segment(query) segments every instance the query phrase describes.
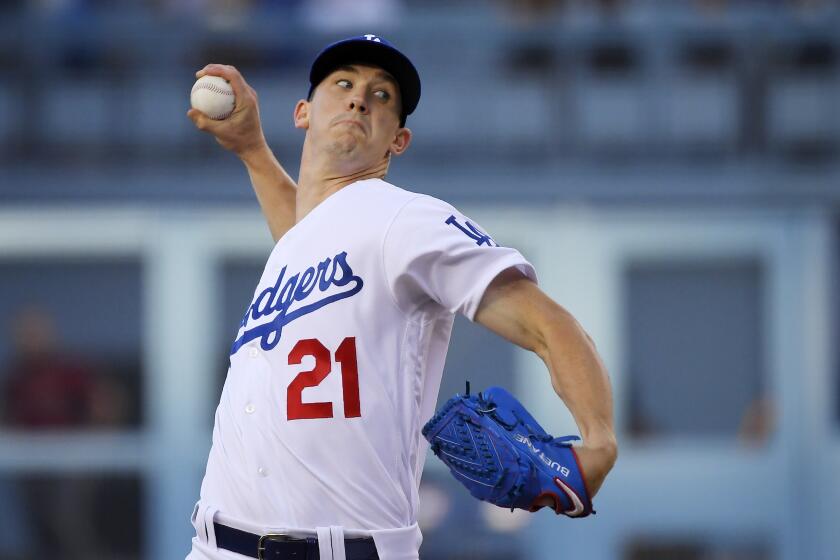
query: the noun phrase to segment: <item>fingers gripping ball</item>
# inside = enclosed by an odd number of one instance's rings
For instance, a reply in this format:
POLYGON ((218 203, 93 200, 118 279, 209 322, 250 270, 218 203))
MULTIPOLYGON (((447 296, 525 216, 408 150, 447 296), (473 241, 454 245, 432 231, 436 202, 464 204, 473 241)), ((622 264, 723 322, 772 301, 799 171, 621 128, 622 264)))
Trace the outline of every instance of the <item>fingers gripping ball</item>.
POLYGON ((205 114, 211 119, 220 120, 227 118, 233 111, 235 104, 235 96, 232 88, 228 81, 219 76, 205 75, 198 79, 192 88, 190 98, 191 106, 205 114))
POLYGON ((422 433, 430 443, 433 451, 449 468, 455 478, 465 486, 475 498, 506 508, 518 508, 535 511, 541 507, 545 497, 552 501, 554 512, 572 517, 583 517, 593 513, 591 499, 571 441, 577 437, 554 438, 544 430, 518 400, 501 387, 493 387, 477 395, 457 395, 448 401, 424 427, 422 433))

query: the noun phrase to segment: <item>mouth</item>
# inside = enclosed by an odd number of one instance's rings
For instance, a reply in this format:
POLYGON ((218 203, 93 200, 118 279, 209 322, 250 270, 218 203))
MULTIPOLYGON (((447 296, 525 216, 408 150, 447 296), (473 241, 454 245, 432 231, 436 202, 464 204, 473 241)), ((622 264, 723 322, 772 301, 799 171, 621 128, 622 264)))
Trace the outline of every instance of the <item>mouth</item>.
POLYGON ((362 131, 366 131, 366 130, 363 124, 359 121, 351 119, 342 119, 344 120, 340 120, 335 123, 336 125, 343 124, 347 124, 354 125, 360 128, 362 131))

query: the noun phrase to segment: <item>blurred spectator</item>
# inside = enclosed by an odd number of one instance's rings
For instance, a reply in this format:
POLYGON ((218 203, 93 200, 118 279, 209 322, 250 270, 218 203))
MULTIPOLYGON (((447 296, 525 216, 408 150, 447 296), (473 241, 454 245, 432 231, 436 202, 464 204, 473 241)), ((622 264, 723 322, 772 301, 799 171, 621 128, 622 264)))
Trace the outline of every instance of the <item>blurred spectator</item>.
POLYGON ((573 27, 586 27, 622 24, 639 17, 646 19, 646 14, 651 10, 645 10, 646 4, 635 3, 621 0, 497 0, 497 4, 502 8, 501 14, 505 22, 523 28, 549 28, 561 24, 573 27))
MULTIPOLYGON (((102 381, 85 361, 71 357, 60 348, 53 319, 47 311, 31 306, 14 315, 11 322, 13 353, 4 384, 5 422, 10 427, 32 430, 52 430, 114 425, 120 420, 123 400, 115 389, 102 381)), ((94 478, 72 479, 37 477, 24 477, 19 486, 30 532, 36 537, 26 550, 35 557, 58 557, 68 559, 91 559, 108 557, 101 548, 93 520, 95 497, 102 484, 94 478)))
POLYGON ((510 22, 522 26, 528 26, 540 23, 555 16, 564 3, 563 0, 503 0, 502 3, 510 22))
POLYGON ((745 412, 739 430, 739 438, 745 445, 754 446, 760 446, 766 443, 772 435, 776 423, 774 402, 768 395, 761 395, 752 402, 745 412))
POLYGON ((95 500, 103 482, 91 477, 79 478, 25 476, 20 482, 25 510, 25 517, 30 525, 30 533, 35 536, 27 551, 32 554, 31 558, 61 558, 67 560, 103 560, 109 556, 102 548, 102 541, 94 522, 95 500))
POLYGON ((5 375, 6 380, 3 389, 3 400, 6 404, 5 423, 10 427, 36 430, 47 429, 63 429, 113 425, 119 422, 121 415, 121 399, 116 387, 104 382, 85 361, 70 356, 59 348, 52 316, 37 307, 21 310, 12 320, 13 357, 5 375))
POLYGON ((209 28, 218 29, 240 29, 245 27, 249 18, 254 10, 255 0, 152 0, 151 6, 156 13, 191 19, 204 20, 209 28))
POLYGON ((594 3, 597 5, 598 11, 602 18, 609 19, 620 16, 620 14, 626 7, 623 0, 598 0, 594 3))
POLYGON ((729 4, 728 0, 695 0, 697 14, 709 19, 717 19, 723 17, 727 12, 729 8, 729 4))
POLYGON ((630 540, 625 547, 624 553, 621 557, 627 560, 767 560, 773 556, 766 546, 736 540, 729 542, 725 539, 690 537, 680 538, 672 536, 647 536, 630 540))
POLYGON ((551 29, 556 23, 556 17, 560 12, 564 4, 564 0, 503 0, 500 4, 501 11, 500 15, 505 23, 511 25, 516 29, 516 33, 509 34, 510 40, 501 53, 502 62, 508 79, 521 84, 523 80, 530 80, 537 84, 551 85, 559 68, 559 61, 553 41, 553 33, 551 29))

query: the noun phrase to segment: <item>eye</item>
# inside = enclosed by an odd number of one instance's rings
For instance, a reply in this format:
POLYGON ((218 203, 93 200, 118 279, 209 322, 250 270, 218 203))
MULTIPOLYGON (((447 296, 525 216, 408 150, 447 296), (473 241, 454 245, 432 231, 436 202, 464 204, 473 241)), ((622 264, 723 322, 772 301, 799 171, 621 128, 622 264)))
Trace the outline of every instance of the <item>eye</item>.
POLYGON ((387 100, 391 98, 391 97, 390 93, 384 90, 378 90, 373 94, 383 100, 387 100))
POLYGON ((339 79, 336 83, 338 86, 343 88, 348 89, 352 87, 352 83, 349 80, 345 79, 339 79))

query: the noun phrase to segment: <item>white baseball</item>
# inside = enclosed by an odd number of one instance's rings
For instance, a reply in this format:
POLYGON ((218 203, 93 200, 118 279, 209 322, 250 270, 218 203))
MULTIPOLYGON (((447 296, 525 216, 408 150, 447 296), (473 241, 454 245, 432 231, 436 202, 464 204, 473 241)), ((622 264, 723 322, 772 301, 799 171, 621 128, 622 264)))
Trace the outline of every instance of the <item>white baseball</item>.
POLYGON ((235 96, 232 88, 228 81, 221 77, 209 75, 205 75, 198 79, 192 88, 190 98, 191 106, 199 110, 212 119, 219 120, 227 118, 233 111, 235 104, 235 96))

